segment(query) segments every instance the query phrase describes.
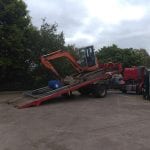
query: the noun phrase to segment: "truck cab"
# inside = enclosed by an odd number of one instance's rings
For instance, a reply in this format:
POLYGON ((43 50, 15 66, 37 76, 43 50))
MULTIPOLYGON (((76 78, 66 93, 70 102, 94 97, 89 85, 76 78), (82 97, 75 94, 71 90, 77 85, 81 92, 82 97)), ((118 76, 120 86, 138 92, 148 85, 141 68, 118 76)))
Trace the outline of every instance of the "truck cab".
POLYGON ((136 94, 142 94, 143 83, 144 81, 145 67, 143 66, 136 66, 129 68, 125 68, 123 74, 123 76, 125 83, 122 87, 122 89, 121 89, 123 93, 130 92, 136 92, 136 94))

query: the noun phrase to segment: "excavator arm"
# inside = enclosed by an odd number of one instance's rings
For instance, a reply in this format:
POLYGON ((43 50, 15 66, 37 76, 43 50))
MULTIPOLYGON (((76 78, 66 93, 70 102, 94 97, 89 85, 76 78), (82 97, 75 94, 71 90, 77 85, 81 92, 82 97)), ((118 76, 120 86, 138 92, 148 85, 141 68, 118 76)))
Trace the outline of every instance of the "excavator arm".
POLYGON ((46 68, 50 70, 58 77, 60 77, 60 76, 59 74, 50 61, 58 58, 64 57, 68 59, 71 63, 75 70, 79 73, 83 71, 84 69, 78 64, 76 60, 69 52, 61 50, 60 50, 53 52, 49 54, 41 56, 41 62, 46 68))
POLYGON ((86 46, 88 47, 84 47, 80 49, 79 48, 80 63, 80 65, 77 61, 69 52, 63 50, 59 50, 46 55, 41 56, 41 62, 45 67, 53 72, 57 77, 61 78, 59 74, 52 64, 51 61, 52 60, 63 57, 67 58, 71 63, 75 70, 79 73, 84 72, 88 72, 97 70, 99 68, 97 59, 96 59, 93 46, 86 46))

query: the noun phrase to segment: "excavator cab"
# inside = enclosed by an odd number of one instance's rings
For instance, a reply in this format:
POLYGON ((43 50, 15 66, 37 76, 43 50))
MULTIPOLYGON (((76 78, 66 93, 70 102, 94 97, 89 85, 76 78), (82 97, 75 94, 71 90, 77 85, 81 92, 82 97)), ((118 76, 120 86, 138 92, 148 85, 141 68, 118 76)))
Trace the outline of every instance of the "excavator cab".
POLYGON ((94 48, 93 46, 89 46, 81 48, 80 48, 78 52, 79 54, 80 60, 79 58, 78 62, 82 67, 91 67, 96 65, 96 59, 95 55, 94 48))

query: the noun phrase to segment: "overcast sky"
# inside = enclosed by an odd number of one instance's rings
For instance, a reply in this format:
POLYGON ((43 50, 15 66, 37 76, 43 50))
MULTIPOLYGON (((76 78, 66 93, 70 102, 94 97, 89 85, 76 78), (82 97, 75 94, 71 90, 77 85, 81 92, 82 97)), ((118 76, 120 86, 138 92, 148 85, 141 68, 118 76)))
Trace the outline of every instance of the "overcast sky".
POLYGON ((42 23, 41 19, 46 18, 48 23, 52 24, 56 22, 58 26, 59 31, 63 31, 65 35, 65 40, 67 44, 74 44, 79 47, 89 45, 91 44, 98 48, 105 46, 108 46, 114 43, 123 48, 130 48, 128 47, 137 48, 146 48, 150 53, 150 0, 25 0, 26 4, 27 4, 30 15, 32 17, 32 21, 34 25, 39 27, 42 23))

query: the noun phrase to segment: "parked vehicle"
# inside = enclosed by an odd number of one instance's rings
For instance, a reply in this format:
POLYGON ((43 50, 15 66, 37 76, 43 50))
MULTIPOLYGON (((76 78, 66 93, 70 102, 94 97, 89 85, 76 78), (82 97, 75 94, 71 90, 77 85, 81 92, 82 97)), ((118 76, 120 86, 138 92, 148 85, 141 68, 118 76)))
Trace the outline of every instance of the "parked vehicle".
POLYGON ((138 94, 142 94, 142 90, 144 82, 144 78, 145 68, 144 66, 136 66, 129 68, 125 68, 123 74, 123 76, 124 84, 123 84, 121 89, 123 93, 129 92, 133 92, 133 91, 137 93, 138 94))

